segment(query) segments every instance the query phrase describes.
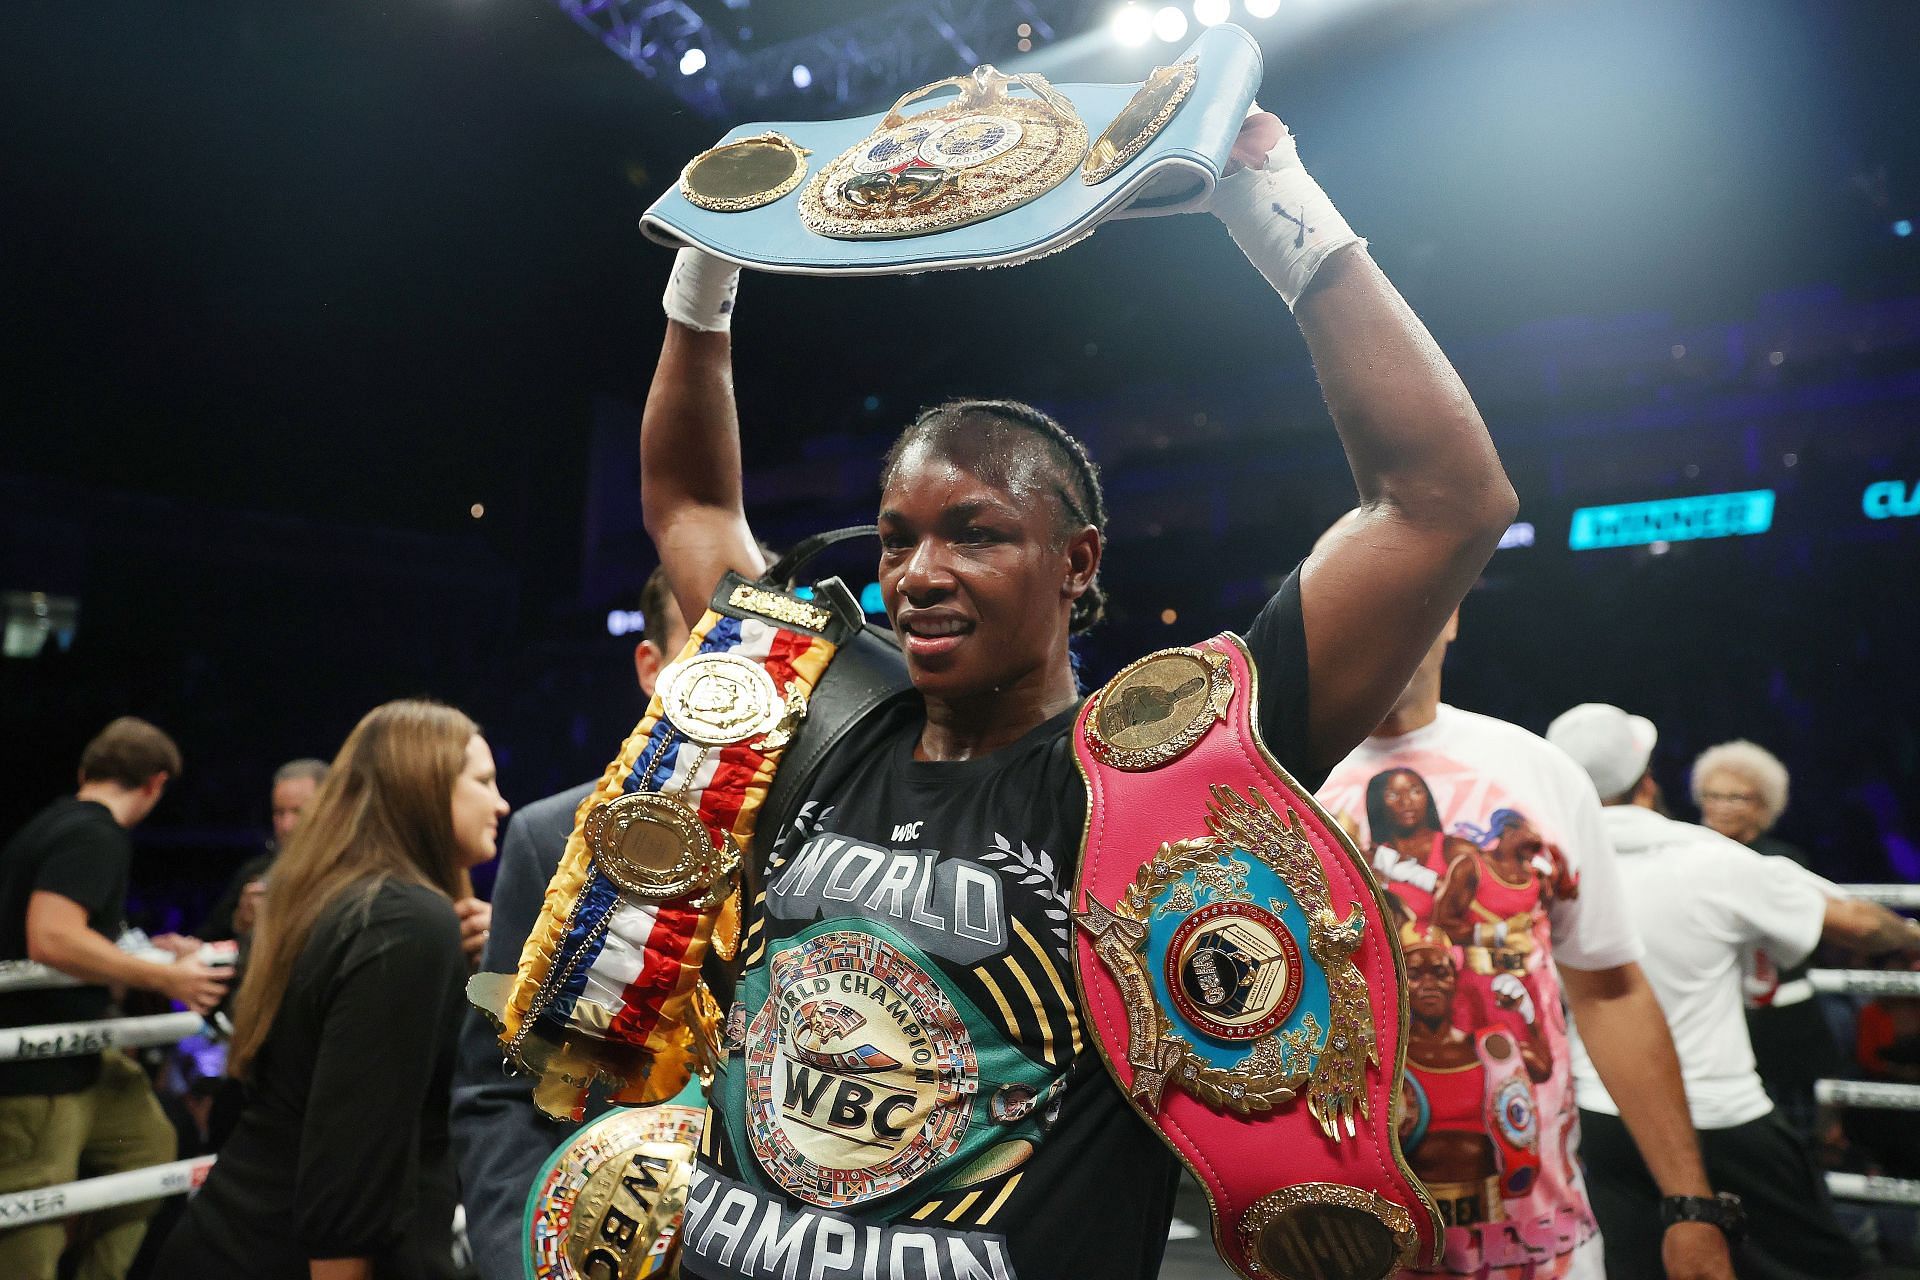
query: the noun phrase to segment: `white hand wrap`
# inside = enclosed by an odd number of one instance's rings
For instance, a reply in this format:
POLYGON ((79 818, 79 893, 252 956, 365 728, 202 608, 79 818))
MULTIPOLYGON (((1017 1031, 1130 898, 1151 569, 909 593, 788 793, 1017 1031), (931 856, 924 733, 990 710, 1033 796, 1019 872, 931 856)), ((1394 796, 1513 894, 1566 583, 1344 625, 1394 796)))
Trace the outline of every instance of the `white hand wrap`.
POLYGON ((663 309, 669 318, 693 329, 711 332, 729 332, 741 270, 737 265, 688 246, 678 251, 663 301, 663 309))
POLYGON ((1301 166, 1294 140, 1283 125, 1280 140, 1267 156, 1265 169, 1245 168, 1219 181, 1209 209, 1226 225, 1235 242, 1292 309, 1318 269, 1333 252, 1349 245, 1365 246, 1366 241, 1355 234, 1315 180, 1301 166))

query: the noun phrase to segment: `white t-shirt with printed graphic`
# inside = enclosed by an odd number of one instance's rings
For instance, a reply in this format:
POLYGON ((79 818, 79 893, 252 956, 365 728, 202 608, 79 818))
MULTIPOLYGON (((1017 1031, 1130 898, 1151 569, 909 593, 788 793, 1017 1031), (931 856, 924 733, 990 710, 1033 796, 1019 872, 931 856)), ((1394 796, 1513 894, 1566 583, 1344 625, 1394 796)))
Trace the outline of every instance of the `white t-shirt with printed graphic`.
MULTIPOLYGON (((1443 1274, 1506 1280, 1596 1280, 1602 1273, 1600 1240, 1576 1160, 1577 1120, 1567 1023, 1554 963, 1582 969, 1608 969, 1641 958, 1642 946, 1623 894, 1597 797, 1587 776, 1567 754, 1518 726, 1442 704, 1433 722, 1402 736, 1369 738, 1332 772, 1318 797, 1378 864, 1404 857, 1438 868, 1437 890, 1461 859, 1478 860, 1479 879, 1470 924, 1437 922, 1430 893, 1403 895, 1418 926, 1449 936, 1456 973, 1453 1033, 1484 1046, 1490 1034, 1546 1051, 1528 1055, 1525 1073, 1481 1050, 1479 1066, 1422 1069, 1410 1053, 1409 1072, 1428 1112, 1407 1140, 1410 1162, 1421 1173, 1420 1140, 1444 1128, 1485 1134, 1495 1175, 1475 1178, 1484 1194, 1461 1194, 1459 1183, 1422 1172, 1462 1198, 1440 1204, 1448 1223, 1443 1274), (1383 787, 1397 770, 1411 770, 1431 798, 1439 826, 1393 844, 1374 835, 1372 819, 1399 821, 1382 806, 1383 787), (1537 852, 1524 885, 1496 876, 1480 853, 1509 838, 1537 852), (1534 1015, 1527 1022, 1511 997, 1517 979, 1534 1015), (1575 893, 1555 894, 1551 882, 1577 876, 1575 893), (1484 1073, 1486 1088, 1462 1079, 1462 1071, 1484 1073), (1526 915, 1531 925, 1515 930, 1513 916, 1526 915)), ((1390 892, 1429 879, 1409 862, 1381 879, 1390 892)))

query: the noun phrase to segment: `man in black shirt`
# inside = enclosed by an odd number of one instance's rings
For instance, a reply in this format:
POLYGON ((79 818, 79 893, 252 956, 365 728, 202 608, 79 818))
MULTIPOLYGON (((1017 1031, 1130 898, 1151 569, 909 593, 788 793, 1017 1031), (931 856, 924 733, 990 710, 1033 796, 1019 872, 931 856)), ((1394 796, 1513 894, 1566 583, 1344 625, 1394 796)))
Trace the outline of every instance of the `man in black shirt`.
MULTIPOLYGON (((101 732, 82 753, 77 794, 53 802, 0 849, 0 960, 31 959, 83 984, 0 993, 0 1026, 19 1027, 100 1019, 109 1012, 109 984, 157 992, 203 1013, 216 1005, 227 987, 224 975, 189 958, 199 940, 167 936, 154 940, 180 958, 171 964, 157 964, 122 952, 113 943, 123 924, 131 846, 127 831, 147 817, 182 764, 177 747, 161 730, 134 717, 121 717, 101 732)), ((0 1063, 0 1191, 18 1191, 174 1159, 175 1137, 142 1071, 123 1052, 0 1063)), ((122 1276, 138 1250, 154 1201, 93 1214, 77 1236, 82 1275, 122 1276)), ((0 1232, 0 1275, 21 1280, 52 1280, 66 1236, 66 1224, 57 1220, 0 1232)))

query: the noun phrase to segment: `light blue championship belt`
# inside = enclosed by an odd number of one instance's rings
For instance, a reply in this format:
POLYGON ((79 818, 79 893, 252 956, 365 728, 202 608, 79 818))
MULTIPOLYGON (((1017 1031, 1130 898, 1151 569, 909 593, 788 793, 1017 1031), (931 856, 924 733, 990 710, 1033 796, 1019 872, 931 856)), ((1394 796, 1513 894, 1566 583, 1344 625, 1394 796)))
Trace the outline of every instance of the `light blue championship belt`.
POLYGON ((1011 265, 1053 253, 1089 235, 1106 219, 1188 211, 1205 205, 1222 173, 1263 71, 1258 45, 1245 30, 1226 23, 1206 30, 1178 61, 1158 68, 1143 83, 1052 85, 1036 74, 1005 74, 990 66, 907 92, 885 113, 844 120, 745 124, 687 164, 677 184, 645 211, 641 226, 646 235, 670 247, 691 246, 741 265, 779 273, 872 275, 1011 265))

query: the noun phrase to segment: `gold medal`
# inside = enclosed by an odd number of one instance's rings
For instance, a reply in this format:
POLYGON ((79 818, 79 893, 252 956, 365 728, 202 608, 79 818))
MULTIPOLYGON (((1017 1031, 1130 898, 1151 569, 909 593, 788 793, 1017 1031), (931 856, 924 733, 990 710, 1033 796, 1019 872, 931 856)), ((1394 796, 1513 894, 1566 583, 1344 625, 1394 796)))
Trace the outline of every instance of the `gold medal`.
POLYGON ((697 814, 677 797, 651 792, 632 792, 595 806, 587 816, 582 830, 597 869, 622 890, 646 900, 669 900, 713 886, 738 867, 739 855, 730 840, 719 850, 697 814))
POLYGON ((1212 724, 1225 719, 1234 690, 1232 675, 1224 656, 1200 649, 1178 648, 1159 651, 1126 666, 1098 695, 1088 720, 1088 744, 1098 757, 1117 768, 1136 771, 1157 768, 1177 758, 1198 742, 1212 724))
POLYGON ((679 181, 680 194, 697 207, 718 212, 740 212, 772 203, 797 188, 805 176, 808 151, 783 134, 773 132, 724 143, 699 154, 683 168, 679 181))
POLYGON ((821 170, 800 195, 802 223, 815 234, 842 239, 898 238, 939 232, 990 218, 1032 201, 1058 185, 1085 158, 1087 133, 1071 103, 1039 75, 1008 76, 987 65, 967 76, 950 78, 903 94, 876 130, 821 170), (911 103, 950 86, 961 89, 958 98, 908 117, 901 112, 911 103), (1007 90, 1018 84, 1033 96, 1011 97, 1007 90))
POLYGON ((658 685, 663 711, 675 730, 693 743, 707 747, 723 747, 765 734, 778 727, 787 709, 773 680, 761 664, 732 653, 704 653, 680 660, 666 669, 658 685))
POLYGON ((1196 65, 1191 59, 1155 69, 1130 100, 1090 147, 1081 181, 1090 186, 1106 181, 1132 160, 1160 133, 1189 95, 1197 79, 1196 65))

